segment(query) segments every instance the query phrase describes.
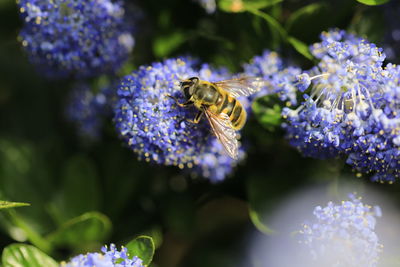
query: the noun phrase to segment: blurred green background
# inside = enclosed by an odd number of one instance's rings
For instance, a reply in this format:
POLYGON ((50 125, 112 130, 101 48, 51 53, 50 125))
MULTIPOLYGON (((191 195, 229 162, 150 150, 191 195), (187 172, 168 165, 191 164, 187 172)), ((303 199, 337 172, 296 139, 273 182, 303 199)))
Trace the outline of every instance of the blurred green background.
MULTIPOLYGON (((111 121, 107 121, 102 139, 97 142, 90 142, 79 137, 74 126, 67 122, 64 115, 66 97, 74 81, 48 81, 38 75, 29 63, 16 39, 21 25, 16 4, 11 0, 0 1, 0 199, 30 203, 32 206, 0 211, 0 244, 2 248, 15 241, 31 243, 58 260, 64 260, 75 254, 99 249, 101 245, 112 242, 120 245, 141 234, 153 236, 157 249, 152 265, 165 267, 188 266, 241 266, 246 259, 246 247, 251 235, 258 232, 270 233, 268 226, 268 214, 290 193, 310 185, 323 184, 328 192, 332 192, 332 186, 339 183, 342 175, 349 174, 346 179, 358 179, 341 160, 320 161, 304 158, 287 144, 279 127, 263 125, 261 116, 250 118, 242 135, 248 149, 248 157, 236 170, 235 174, 219 184, 212 184, 206 179, 186 177, 176 168, 150 165, 136 160, 136 156, 118 140, 111 121), (260 211, 267 211, 262 217, 260 211)), ((218 66, 225 66, 234 72, 241 71, 240 66, 265 49, 276 50, 284 58, 306 69, 312 66, 313 61, 307 58, 307 46, 317 41, 321 31, 336 27, 353 31, 380 45, 384 40, 385 30, 384 7, 369 7, 351 0, 304 1, 297 0, 271 1, 276 3, 253 11, 236 13, 229 12, 230 0, 219 1, 221 8, 209 16, 194 0, 144 0, 134 2, 142 10, 143 18, 137 27, 136 42, 132 57, 120 75, 133 70, 139 66, 170 57, 189 54, 218 66)), ((399 203, 399 186, 374 184, 376 188, 392 195, 394 203, 399 203)), ((270 2, 253 0, 253 4, 270 2)), ((363 184, 372 184, 364 177, 363 184)))

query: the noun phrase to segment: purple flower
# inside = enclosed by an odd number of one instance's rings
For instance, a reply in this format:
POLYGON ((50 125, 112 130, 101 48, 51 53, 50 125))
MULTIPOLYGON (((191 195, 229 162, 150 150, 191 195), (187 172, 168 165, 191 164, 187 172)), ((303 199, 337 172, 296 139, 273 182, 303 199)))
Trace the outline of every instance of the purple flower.
POLYGON ((287 67, 277 53, 265 50, 261 56, 254 57, 249 64, 244 64, 244 73, 249 76, 262 77, 264 80, 266 85, 257 94, 252 96, 252 99, 262 96, 272 94, 277 94, 282 101, 286 101, 288 106, 297 104, 297 96, 296 77, 301 74, 302 69, 291 66, 287 67))
POLYGON ((296 85, 300 91, 310 86, 310 91, 304 95, 304 102, 295 109, 284 108, 283 115, 288 121, 282 125, 286 130, 289 142, 305 155, 318 158, 326 158, 338 156, 347 156, 347 162, 358 172, 372 174, 372 179, 391 182, 400 177, 399 170, 400 145, 398 141, 400 132, 399 97, 399 68, 389 64, 385 69, 382 65, 385 58, 381 48, 363 39, 339 30, 334 30, 327 33, 322 33, 321 38, 322 42, 314 44, 311 48, 313 55, 320 60, 316 66, 302 75, 296 85))
POLYGON ((66 109, 66 118, 77 126, 79 135, 96 141, 101 136, 101 129, 103 125, 104 119, 112 117, 112 109, 115 99, 115 90, 112 85, 103 86, 97 90, 88 83, 84 82, 79 82, 74 85, 74 87, 70 93, 66 109))
POLYGON ((309 249, 312 259, 324 266, 345 266, 352 267, 361 266, 372 267, 377 266, 382 247, 375 232, 376 218, 381 216, 381 212, 379 207, 373 207, 362 203, 360 198, 358 198, 354 195, 349 195, 350 200, 344 201, 340 204, 329 202, 326 207, 317 206, 313 212, 315 219, 310 222, 303 225, 303 229, 300 232, 300 242, 309 249))
POLYGON ((122 247, 119 252, 114 244, 111 244, 109 248, 105 245, 102 249, 102 253, 92 253, 82 254, 77 256, 73 258, 67 263, 62 263, 61 266, 66 267, 129 267, 144 267, 142 260, 135 256, 129 256, 126 248, 122 247))
POLYGON ((19 38, 30 60, 37 68, 40 74, 52 78, 64 78, 72 76, 81 78, 95 76, 105 73, 113 73, 118 70, 128 57, 134 45, 131 26, 126 21, 123 1, 99 0, 63 0, 57 1, 35 0, 18 0, 20 13, 24 23, 19 38))

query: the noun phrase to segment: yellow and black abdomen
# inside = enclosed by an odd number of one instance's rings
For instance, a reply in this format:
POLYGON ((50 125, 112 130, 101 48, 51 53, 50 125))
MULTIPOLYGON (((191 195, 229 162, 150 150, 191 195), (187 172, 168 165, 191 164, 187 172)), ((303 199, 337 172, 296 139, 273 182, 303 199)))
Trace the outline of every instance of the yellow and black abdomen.
POLYGON ((199 109, 205 106, 212 112, 216 114, 220 114, 223 113, 228 115, 230 120, 232 124, 233 129, 240 130, 244 125, 246 121, 246 111, 238 100, 233 97, 227 92, 221 89, 215 85, 209 82, 201 81, 194 91, 193 95, 194 105, 199 109))
POLYGON ((217 113, 223 113, 228 115, 232 124, 232 127, 236 130, 240 130, 244 125, 245 124, 247 115, 245 110, 239 101, 235 98, 230 96, 227 92, 223 91, 222 93, 221 91, 221 98, 219 102, 218 100, 217 107, 217 113))

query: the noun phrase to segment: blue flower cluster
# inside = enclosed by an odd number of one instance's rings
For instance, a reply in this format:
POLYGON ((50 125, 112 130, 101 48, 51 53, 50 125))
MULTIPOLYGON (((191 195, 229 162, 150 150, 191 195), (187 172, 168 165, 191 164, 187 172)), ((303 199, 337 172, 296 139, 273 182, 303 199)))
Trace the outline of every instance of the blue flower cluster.
POLYGON ((339 205, 329 201, 326 207, 317 206, 314 211, 315 220, 311 223, 304 224, 303 228, 300 232, 300 242, 306 246, 310 251, 312 259, 321 264, 318 266, 343 266, 354 267, 359 266, 372 267, 377 266, 382 247, 375 232, 376 217, 381 217, 381 212, 379 206, 373 207, 362 203, 360 199, 351 193, 350 200, 344 201, 339 205))
POLYGON ((61 266, 66 267, 129 267, 144 267, 141 259, 136 256, 130 257, 128 256, 127 249, 123 247, 119 252, 115 245, 111 244, 109 248, 105 245, 102 249, 102 253, 90 253, 83 255, 82 254, 72 258, 70 262, 66 263, 62 263, 61 266))
POLYGON ((92 140, 97 140, 100 136, 104 118, 107 117, 111 117, 113 101, 115 100, 114 91, 111 85, 101 87, 97 92, 87 83, 83 82, 78 82, 70 93, 66 108, 66 115, 67 119, 76 125, 78 129, 78 133, 83 137, 86 137, 92 140))
POLYGON ((101 0, 62 0, 58 1, 36 0, 18 0, 19 10, 24 23, 19 38, 31 61, 38 69, 40 73, 50 78, 81 77, 94 76, 105 73, 112 73, 119 69, 128 57, 134 43, 131 26, 126 22, 123 1, 101 0))
MULTIPOLYGON (((200 164, 196 165, 191 173, 194 175, 199 175, 203 177, 208 177, 214 182, 221 181, 231 174, 233 168, 237 163, 230 158, 224 151, 224 149, 220 143, 215 137, 207 143, 207 147, 204 152, 198 155, 199 159, 198 160, 200 164)), ((243 149, 240 149, 238 157, 239 161, 245 158, 245 153, 243 149)))
POLYGON ((295 84, 296 80, 296 76, 301 74, 302 70, 300 68, 291 66, 287 67, 277 53, 265 50, 261 56, 254 57, 249 64, 244 64, 244 73, 249 76, 261 77, 265 80, 265 85, 257 94, 252 96, 253 98, 271 94, 277 94, 282 101, 285 101, 287 106, 293 105, 297 105, 297 88, 295 84))
MULTIPOLYGON (((204 80, 211 81, 216 81, 229 78, 227 71, 212 69, 206 63, 198 67, 197 61, 189 58, 179 58, 177 59, 170 59, 147 66, 142 66, 136 71, 122 79, 117 91, 118 98, 115 110, 115 121, 117 132, 130 148, 137 154, 139 159, 165 165, 171 165, 208 178, 215 182, 224 179, 238 162, 231 159, 217 142, 215 136, 211 134, 210 127, 205 117, 198 125, 187 121, 194 118, 197 111, 194 107, 190 108, 180 108, 168 95, 174 96, 181 102, 186 101, 180 89, 180 80, 193 76, 197 76, 204 80)), ((239 153, 243 156, 244 152, 239 153)))
POLYGON ((373 180, 393 182, 396 178, 400 177, 400 100, 399 67, 390 64, 383 68, 385 56, 381 49, 363 39, 339 30, 334 30, 321 35, 322 42, 314 44, 311 48, 312 54, 320 60, 317 66, 298 76, 296 85, 301 92, 310 87, 310 93, 304 95, 304 102, 296 109, 284 108, 283 115, 288 121, 282 126, 286 129, 289 142, 305 155, 317 158, 328 158, 343 155, 347 157, 347 161, 357 172, 370 173, 373 180))

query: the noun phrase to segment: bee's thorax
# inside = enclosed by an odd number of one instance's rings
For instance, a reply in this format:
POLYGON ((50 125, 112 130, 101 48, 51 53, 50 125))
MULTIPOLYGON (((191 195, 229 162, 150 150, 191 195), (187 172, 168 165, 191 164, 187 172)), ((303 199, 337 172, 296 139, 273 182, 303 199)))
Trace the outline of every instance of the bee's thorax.
POLYGON ((203 105, 215 105, 220 97, 220 93, 216 87, 212 84, 203 82, 205 83, 199 83, 197 87, 194 89, 193 96, 194 101, 198 101, 202 102, 203 105))

